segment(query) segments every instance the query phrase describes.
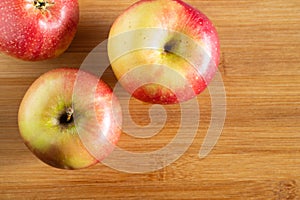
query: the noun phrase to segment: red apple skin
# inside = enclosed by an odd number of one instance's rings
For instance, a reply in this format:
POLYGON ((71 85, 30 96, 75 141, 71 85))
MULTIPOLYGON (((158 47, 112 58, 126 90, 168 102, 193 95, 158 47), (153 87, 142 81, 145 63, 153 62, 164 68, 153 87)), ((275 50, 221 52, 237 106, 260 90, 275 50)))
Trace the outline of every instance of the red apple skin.
POLYGON ((70 45, 76 33, 79 20, 79 8, 77 0, 48 0, 54 4, 46 8, 46 10, 39 9, 34 6, 34 0, 0 0, 0 52, 2 52, 13 57, 28 61, 36 61, 48 59, 56 57, 62 54, 70 45))
POLYGON ((121 131, 120 125, 122 116, 119 102, 108 85, 90 73, 71 68, 60 68, 49 71, 38 78, 30 87, 26 93, 20 105, 18 117, 18 121, 20 133, 27 147, 41 160, 47 164, 56 168, 67 169, 77 169, 86 168, 97 163, 110 154, 119 139, 121 131), (74 110, 74 122, 68 127, 58 124, 58 120, 66 107, 71 106, 74 110), (88 149, 87 144, 83 142, 82 137, 95 141, 92 148, 98 151, 97 157, 88 149), (96 87, 96 91, 89 100, 86 90, 96 87), (77 89, 74 91, 75 82, 80 71, 80 84, 76 85, 77 89), (82 127, 76 127, 79 123, 82 127), (79 129, 81 131, 79 136, 79 129))
MULTIPOLYGON (((197 9, 180 0, 141 0, 131 6, 115 20, 111 28, 109 36, 110 39, 127 32, 142 29, 152 28, 165 29, 181 33, 189 37, 200 46, 204 48, 210 57, 210 61, 206 69, 201 68, 201 66, 191 66, 190 64, 182 62, 179 65, 177 57, 167 52, 156 53, 160 50, 136 50, 120 57, 116 60, 111 60, 113 71, 123 87, 136 98, 145 102, 160 104, 172 104, 187 101, 204 91, 216 73, 220 58, 220 45, 216 29, 206 15, 197 9), (175 86, 166 87, 160 84, 154 84, 160 82, 160 80, 168 80, 172 83, 177 80, 169 78, 169 74, 163 70, 156 70, 149 68, 146 76, 141 77, 138 73, 131 72, 135 67, 146 65, 154 65, 152 64, 164 65, 177 72, 178 74, 186 79, 187 84, 179 84, 175 86), (142 79, 147 79, 152 84, 143 84, 142 79), (128 77, 121 79, 126 75, 128 77)), ((114 48, 119 48, 116 46, 108 45, 109 56, 113 54, 114 48)), ((157 48, 162 49, 167 41, 157 48)), ((161 38, 158 34, 156 38, 161 38)))

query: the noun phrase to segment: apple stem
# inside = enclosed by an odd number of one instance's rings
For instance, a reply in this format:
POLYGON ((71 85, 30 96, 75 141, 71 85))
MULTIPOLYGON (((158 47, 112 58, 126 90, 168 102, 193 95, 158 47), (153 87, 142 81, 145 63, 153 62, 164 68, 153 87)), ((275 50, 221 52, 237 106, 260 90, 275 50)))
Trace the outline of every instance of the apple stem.
POLYGON ((36 8, 44 11, 48 9, 46 8, 53 6, 54 4, 54 2, 49 2, 45 0, 34 0, 33 3, 36 8))
POLYGON ((74 112, 72 108, 70 108, 70 107, 66 109, 67 118, 67 122, 71 122, 70 121, 74 112))

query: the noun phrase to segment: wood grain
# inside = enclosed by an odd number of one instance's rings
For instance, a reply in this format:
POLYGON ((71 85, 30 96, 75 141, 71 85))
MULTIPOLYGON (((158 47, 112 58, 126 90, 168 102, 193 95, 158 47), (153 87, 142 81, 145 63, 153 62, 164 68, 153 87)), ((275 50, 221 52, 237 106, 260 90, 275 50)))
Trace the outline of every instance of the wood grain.
MULTIPOLYGON (((227 95, 227 115, 222 135, 212 152, 204 159, 198 159, 198 152, 209 125, 211 114, 210 94, 206 91, 198 97, 201 112, 201 116, 196 137, 187 152, 176 161, 163 169, 148 173, 136 174, 121 172, 100 164, 88 169, 76 171, 64 171, 51 168, 36 159, 23 144, 18 132, 17 121, 18 106, 23 96, 30 85, 39 75, 51 69, 64 66, 79 67, 85 57, 97 44, 106 39, 110 27, 116 17, 135 1, 116 0, 112 1, 96 0, 80 0, 81 19, 77 36, 68 51, 59 58, 48 61, 33 63, 19 61, 0 55, 0 199, 182 199, 300 199, 300 30, 300 1, 296 0, 214 0, 187 0, 187 2, 203 11, 213 22, 217 28, 221 42, 222 60, 220 67, 227 95)), ((179 109, 175 106, 166 108, 168 115, 166 124, 160 133, 150 139, 139 139, 123 134, 120 141, 119 146, 130 151, 143 152, 151 151, 164 147, 175 136, 180 123, 180 112, 173 112, 179 109)), ((133 100, 130 107, 133 120, 138 124, 145 125, 150 122, 148 106, 133 100)), ((105 72, 103 79, 112 85, 116 82, 110 69, 105 72)))

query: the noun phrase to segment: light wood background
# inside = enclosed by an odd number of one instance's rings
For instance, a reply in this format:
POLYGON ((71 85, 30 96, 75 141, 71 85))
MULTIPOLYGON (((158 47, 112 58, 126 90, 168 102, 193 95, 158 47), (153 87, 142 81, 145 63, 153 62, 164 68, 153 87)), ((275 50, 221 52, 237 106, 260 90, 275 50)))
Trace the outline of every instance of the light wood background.
MULTIPOLYGON (((212 152, 204 159, 198 159, 198 152, 209 125, 211 115, 209 94, 207 90, 198 97, 201 111, 200 126, 195 139, 186 153, 175 162, 163 169, 151 173, 135 174, 120 172, 100 164, 87 169, 76 171, 59 170, 49 167, 34 157, 24 145, 19 135, 17 124, 17 115, 19 103, 31 83, 41 74, 51 69, 64 66, 79 67, 85 57, 97 44, 106 39, 111 25, 118 15, 135 0, 80 0, 81 18, 77 35, 69 50, 59 58, 48 61, 33 63, 19 61, 0 55, 0 199, 182 199, 300 199, 300 0, 187 0, 187 2, 204 12, 213 22, 217 28, 220 37, 222 56, 220 67, 227 93, 227 115, 222 135, 212 152)), ((175 135, 180 122, 180 112, 171 112, 179 108, 174 106, 166 108, 169 114, 165 128, 157 135, 149 139, 137 139, 123 134, 118 145, 130 151, 145 152, 164 147, 175 135)), ((133 100, 130 105, 132 116, 136 123, 142 125, 149 123, 148 106, 133 100)), ((112 85, 115 81, 111 70, 107 70, 103 78, 112 85)))

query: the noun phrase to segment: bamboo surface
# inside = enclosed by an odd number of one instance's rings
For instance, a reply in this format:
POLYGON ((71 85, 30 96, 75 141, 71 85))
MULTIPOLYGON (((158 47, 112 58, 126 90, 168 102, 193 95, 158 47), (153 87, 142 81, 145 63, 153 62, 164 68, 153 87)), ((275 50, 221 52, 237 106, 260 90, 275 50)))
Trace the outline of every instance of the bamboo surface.
MULTIPOLYGON (((222 133, 216 145, 206 158, 200 159, 198 154, 210 124, 211 116, 211 100, 208 90, 197 97, 201 113, 197 133, 188 150, 178 159, 162 169, 151 172, 139 173, 128 173, 100 164, 87 169, 72 171, 60 170, 47 166, 36 158, 24 145, 18 131, 17 120, 18 108, 24 94, 34 80, 46 71, 59 67, 79 67, 90 51, 98 44, 106 39, 111 25, 118 15, 135 1, 116 0, 112 1, 98 0, 80 0, 80 22, 77 34, 70 48, 60 57, 52 60, 32 63, 19 61, 0 54, 0 199, 181 199, 291 199, 300 199, 300 0, 213 0, 187 0, 187 2, 201 10, 212 20, 218 31, 221 45, 221 63, 219 67, 226 90, 226 118, 222 133)), ((174 138, 180 125, 181 112, 178 105, 166 107, 167 119, 161 131, 156 135, 147 139, 135 138, 125 133, 121 136, 118 146, 132 152, 148 152, 163 148, 174 138)), ((150 123, 149 110, 151 106, 131 99, 129 108, 131 116, 136 124, 144 126, 150 123)), ((102 78, 112 86, 116 81, 111 70, 107 69, 102 78)), ((154 158, 158 165, 165 161, 163 156, 154 158)))

